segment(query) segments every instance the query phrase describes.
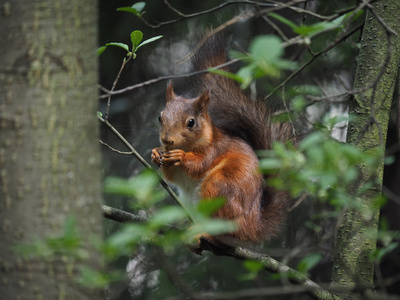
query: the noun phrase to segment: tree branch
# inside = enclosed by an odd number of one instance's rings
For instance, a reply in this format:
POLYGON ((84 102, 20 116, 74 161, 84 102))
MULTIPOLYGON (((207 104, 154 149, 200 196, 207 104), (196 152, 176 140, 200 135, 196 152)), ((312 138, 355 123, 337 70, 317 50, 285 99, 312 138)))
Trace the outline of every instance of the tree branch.
MULTIPOLYGON (((297 271, 265 254, 261 254, 243 247, 238 247, 218 248, 204 240, 201 240, 206 250, 210 251, 219 256, 228 256, 240 260, 254 260, 263 264, 265 270, 276 274, 280 274, 288 279, 292 283, 301 285, 303 291, 307 291, 316 299, 322 299, 326 300, 331 299, 335 299, 335 295, 334 293, 323 288, 309 278, 303 273, 297 271)), ((206 299, 226 299, 224 298, 211 298, 206 299)))
POLYGON ((144 220, 138 216, 130 213, 123 210, 117 209, 109 206, 103 205, 100 207, 102 208, 103 216, 108 219, 121 223, 132 222, 139 222, 144 220))

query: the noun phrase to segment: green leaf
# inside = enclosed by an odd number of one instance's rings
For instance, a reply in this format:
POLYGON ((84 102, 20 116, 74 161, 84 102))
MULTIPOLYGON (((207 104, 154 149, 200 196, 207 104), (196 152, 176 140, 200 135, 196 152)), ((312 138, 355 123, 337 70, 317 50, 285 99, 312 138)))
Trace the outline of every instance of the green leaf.
POLYGON ((122 280, 126 280, 126 273, 122 270, 108 270, 104 272, 99 272, 90 268, 90 267, 81 266, 79 269, 80 270, 78 280, 80 284, 86 287, 93 288, 103 288, 112 283, 117 282, 121 282, 122 280))
POLYGON ((50 261, 62 257, 69 258, 73 260, 83 260, 88 258, 90 254, 86 250, 82 248, 83 241, 79 234, 76 224, 76 218, 69 216, 65 222, 64 232, 60 235, 55 237, 50 237, 34 241, 28 244, 18 244, 14 247, 14 251, 26 257, 36 257, 43 258, 50 261))
POLYGON ((156 189, 156 185, 157 187, 159 181, 159 177, 153 172, 149 170, 145 170, 140 174, 132 178, 128 179, 121 178, 115 177, 109 177, 105 179, 104 186, 104 192, 107 193, 117 194, 134 198, 136 198, 142 206, 148 206, 164 198, 164 190, 160 194, 156 189))
POLYGON ((143 37, 143 33, 141 31, 137 30, 134 30, 130 35, 133 48, 132 48, 133 50, 131 51, 136 51, 137 48, 141 41, 142 41, 143 37))
POLYGON ((360 10, 354 14, 354 11, 351 11, 333 20, 332 23, 333 23, 339 26, 342 26, 349 22, 356 20, 357 18, 363 14, 363 10, 360 10))
POLYGON ((143 10, 146 4, 145 2, 138 2, 136 3, 130 7, 123 7, 117 8, 117 11, 123 11, 131 13, 139 17, 140 17, 145 13, 143 10))
POLYGON ((237 73, 237 77, 239 78, 237 80, 240 84, 241 82, 241 88, 244 89, 248 87, 253 79, 253 74, 254 66, 252 65, 247 65, 249 66, 242 67, 237 73))
POLYGON ((227 78, 232 79, 240 83, 243 83, 243 78, 239 76, 236 74, 221 70, 222 69, 209 68, 208 71, 215 74, 227 77, 227 78))
POLYGON ((289 26, 290 27, 295 31, 298 27, 298 26, 289 20, 277 14, 273 13, 269 13, 269 17, 270 16, 276 19, 282 23, 289 26))
POLYGON ((282 164, 281 160, 276 159, 272 158, 266 158, 261 160, 260 161, 260 166, 261 170, 265 171, 270 170, 274 170, 279 169, 282 165, 282 164))
POLYGON ((325 140, 325 136, 320 132, 316 132, 312 134, 311 134, 304 139, 300 144, 299 149, 302 150, 312 149, 325 140))
POLYGON ((385 165, 389 165, 393 164, 396 160, 397 159, 393 156, 389 156, 384 158, 384 163, 385 165))
POLYGON ((197 235, 206 233, 210 235, 216 235, 230 232, 234 231, 237 227, 236 223, 233 221, 229 221, 222 219, 211 219, 207 218, 203 220, 196 220, 198 221, 192 225, 186 232, 184 237, 187 242, 193 241, 193 237, 197 236, 197 235))
POLYGON ((159 227, 172 224, 178 221, 183 220, 187 218, 186 214, 182 209, 182 208, 175 206, 168 206, 161 209, 153 215, 149 221, 149 225, 153 227, 159 227))
POLYGON ((243 264, 244 268, 248 270, 250 272, 246 274, 241 274, 239 278, 240 280, 245 281, 254 280, 257 276, 258 274, 264 267, 262 263, 258 261, 250 260, 246 260, 243 264))
POLYGON ((226 203, 226 199, 221 197, 219 198, 217 198, 209 200, 200 201, 197 205, 198 211, 202 213, 204 215, 209 216, 220 208, 226 203))
MULTIPOLYGON (((345 14, 331 21, 331 23, 332 23, 338 26, 342 25, 346 19, 348 19, 350 13, 346 13, 348 14, 345 14)), ((351 14, 353 13, 352 11, 351 14)))
POLYGON ((381 249, 377 249, 375 253, 376 259, 377 263, 378 262, 388 253, 395 249, 399 246, 399 243, 395 242, 389 244, 383 248, 381 249))
POLYGON ((244 267, 249 271, 253 272, 257 272, 261 271, 264 267, 264 266, 260 261, 252 260, 245 260, 243 264, 244 267))
POLYGON ((145 226, 141 224, 128 224, 121 229, 117 231, 108 238, 106 247, 108 248, 108 254, 111 256, 117 254, 121 255, 122 254, 131 254, 134 247, 136 247, 137 243, 144 239, 148 236, 148 232, 145 226))
POLYGON ((306 107, 307 103, 303 96, 297 96, 292 99, 292 109, 296 112, 301 112, 306 107))
POLYGON ((310 37, 318 33, 334 29, 339 27, 341 24, 344 18, 340 17, 331 22, 319 22, 309 25, 304 25, 299 26, 295 24, 289 20, 279 15, 274 13, 271 13, 268 15, 276 19, 282 23, 292 28, 293 31, 304 37, 310 37))
MULTIPOLYGON (((317 233, 321 232, 323 228, 319 225, 315 224, 315 223, 310 221, 306 221, 304 225, 308 228, 309 228, 315 232, 316 233, 317 233)), ((314 217, 316 217, 315 215, 314 217)))
POLYGON ((250 45, 249 50, 251 54, 255 59, 255 60, 260 61, 264 60, 268 62, 272 62, 283 54, 283 49, 281 45, 282 44, 281 39, 275 36, 271 35, 261 36, 257 37, 252 41, 250 45))
POLYGON ((249 56, 248 55, 243 53, 239 51, 231 50, 230 52, 230 56, 235 59, 248 60, 249 58, 249 56))
POLYGON ((143 46, 144 45, 148 44, 157 40, 163 37, 162 35, 158 35, 160 36, 156 36, 152 38, 148 39, 144 41, 139 45, 137 46, 135 50, 136 50, 143 46))
MULTIPOLYGON (((241 68, 237 73, 238 79, 235 79, 240 82, 243 89, 248 87, 252 80, 266 76, 273 77, 279 77, 281 73, 281 70, 292 69, 296 67, 295 63, 281 58, 283 51, 281 38, 271 35, 257 37, 252 41, 249 47, 249 56, 243 56, 249 64, 241 68)), ((238 56, 239 52, 234 55, 238 56)))
POLYGON ((130 184, 130 181, 126 179, 114 177, 107 177, 104 183, 104 187, 103 189, 105 193, 116 194, 117 194, 130 197, 134 197, 135 195, 135 191, 130 184))
MULTIPOLYGON (((364 10, 358 10, 360 11, 356 12, 357 13, 353 16, 352 21, 354 21, 361 16, 364 12, 364 10)), ((346 14, 346 17, 349 17, 350 16, 352 12, 350 12, 346 14)))
POLYGON ((299 271, 304 273, 306 272, 315 266, 319 263, 322 257, 322 255, 318 253, 316 254, 311 254, 302 259, 299 263, 297 268, 298 268, 299 271))
POLYGON ((127 51, 128 53, 129 51, 129 46, 127 44, 115 42, 110 42, 112 43, 107 43, 106 46, 114 46, 119 47, 127 51))
POLYGON ((138 11, 138 12, 142 12, 142 11, 144 8, 146 4, 145 2, 138 2, 132 5, 133 10, 134 9, 138 11))
POLYGON ((96 50, 97 57, 98 56, 99 56, 106 50, 107 46, 102 46, 100 47, 96 50))
POLYGON ((278 59, 273 63, 274 67, 275 67, 282 70, 293 70, 297 68, 297 63, 289 60, 282 59, 278 59))
POLYGON ((319 33, 337 28, 339 26, 331 22, 319 22, 311 25, 303 25, 299 27, 295 30, 293 31, 303 36, 304 37, 310 37, 319 33))

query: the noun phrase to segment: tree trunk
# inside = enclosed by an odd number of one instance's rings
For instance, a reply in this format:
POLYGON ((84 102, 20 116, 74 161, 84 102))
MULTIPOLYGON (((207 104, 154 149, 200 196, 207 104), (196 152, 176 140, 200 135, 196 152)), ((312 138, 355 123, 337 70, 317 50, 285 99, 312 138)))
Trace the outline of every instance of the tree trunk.
POLYGON ((362 208, 356 209, 350 209, 345 213, 337 234, 336 253, 333 270, 332 285, 337 287, 356 288, 372 287, 373 283, 374 266, 372 255, 375 250, 379 217, 379 208, 372 203, 381 195, 382 189, 383 167, 383 152, 379 150, 385 145, 390 108, 393 96, 400 56, 400 25, 398 13, 400 9, 400 0, 385 0, 374 3, 373 11, 368 10, 363 32, 354 85, 354 90, 362 91, 350 99, 350 113, 355 119, 350 122, 346 141, 353 144, 368 153, 381 156, 380 164, 371 175, 362 164, 359 167, 363 176, 357 186, 353 186, 355 196, 362 208), (357 189, 361 188, 372 179, 377 179, 377 184, 360 197, 357 196, 357 189))
POLYGON ((80 288, 76 282, 76 269, 70 258, 64 257, 56 262, 36 258, 28 259, 19 255, 13 250, 15 245, 60 234, 68 216, 75 216, 80 237, 84 239, 83 247, 89 252, 89 258, 82 263, 96 269, 101 268, 101 257, 91 244, 92 238, 102 238, 100 157, 96 116, 97 106, 97 59, 95 55, 97 44, 97 1, 38 0, 34 1, 1 1, 0 28, 0 224, 0 294, 2 299, 94 299, 101 293, 80 288))

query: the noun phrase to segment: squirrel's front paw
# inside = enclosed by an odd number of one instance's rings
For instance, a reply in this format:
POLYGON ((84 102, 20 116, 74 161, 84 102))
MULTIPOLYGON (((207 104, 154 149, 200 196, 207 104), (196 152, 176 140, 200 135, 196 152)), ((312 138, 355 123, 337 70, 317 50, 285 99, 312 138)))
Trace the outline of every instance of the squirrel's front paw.
POLYGON ((192 253, 199 255, 201 255, 203 250, 202 243, 202 239, 204 235, 205 234, 196 234, 198 235, 194 236, 193 241, 189 244, 187 244, 187 246, 192 253))
POLYGON ((224 243, 214 237, 209 235, 210 234, 202 233, 204 234, 199 234, 195 236, 193 241, 191 244, 187 245, 190 251, 195 254, 200 255, 201 255, 203 250, 206 250, 211 252, 215 254, 216 255, 225 255, 228 253, 233 253, 234 247, 224 243))
POLYGON ((159 168, 163 163, 163 149, 161 148, 155 148, 153 149, 152 150, 151 159, 153 163, 155 163, 159 168))
POLYGON ((169 166, 173 165, 176 166, 180 165, 184 159, 185 155, 185 152, 182 150, 178 149, 174 149, 167 152, 163 153, 162 158, 162 164, 169 166))

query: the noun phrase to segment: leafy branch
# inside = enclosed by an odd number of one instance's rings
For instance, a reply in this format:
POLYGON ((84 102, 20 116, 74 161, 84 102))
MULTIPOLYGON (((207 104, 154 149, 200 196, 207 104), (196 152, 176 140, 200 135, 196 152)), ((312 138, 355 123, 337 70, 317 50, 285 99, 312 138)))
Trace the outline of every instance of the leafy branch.
POLYGON ((118 73, 114 81, 111 89, 111 93, 108 94, 108 98, 107 103, 105 114, 105 119, 108 120, 109 112, 111 101, 112 92, 115 88, 122 72, 127 63, 132 59, 136 59, 136 51, 141 47, 145 45, 155 41, 163 37, 162 35, 153 37, 142 42, 143 37, 143 33, 138 30, 134 30, 136 31, 131 32, 130 36, 132 45, 131 50, 128 44, 117 42, 112 42, 105 45, 97 49, 97 55, 99 56, 110 46, 118 47, 124 49, 127 53, 123 60, 122 64, 118 73))

